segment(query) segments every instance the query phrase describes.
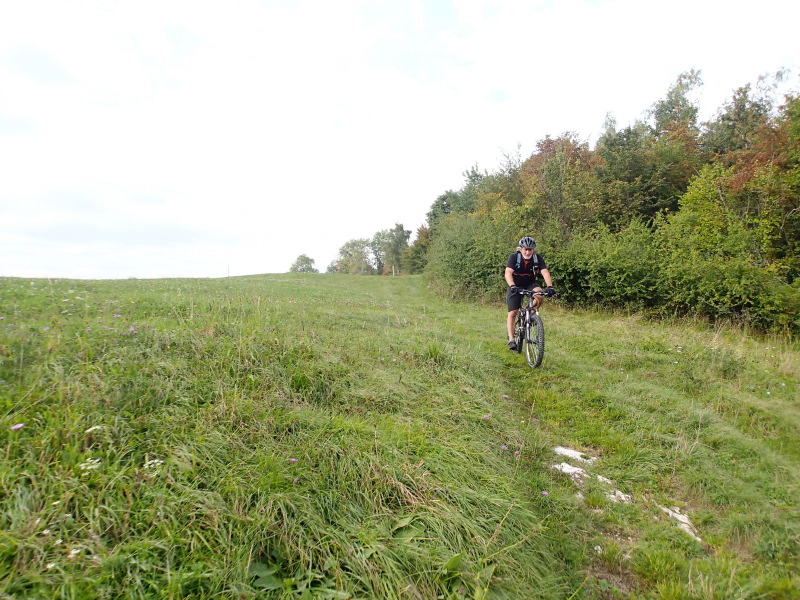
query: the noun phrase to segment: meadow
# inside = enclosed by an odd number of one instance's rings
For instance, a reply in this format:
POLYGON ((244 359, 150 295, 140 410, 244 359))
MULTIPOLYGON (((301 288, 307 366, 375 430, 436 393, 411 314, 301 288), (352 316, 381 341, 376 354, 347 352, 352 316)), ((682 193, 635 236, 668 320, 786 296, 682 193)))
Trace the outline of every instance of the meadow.
POLYGON ((0 430, 4 455, 0 464, 0 598, 62 599, 117 598, 549 599, 786 600, 800 598, 800 346, 790 338, 683 320, 652 322, 634 313, 568 309, 553 301, 543 308, 547 345, 543 366, 535 371, 505 346, 505 306, 439 298, 419 278, 286 274, 213 279, 91 281, 0 278, 0 430))

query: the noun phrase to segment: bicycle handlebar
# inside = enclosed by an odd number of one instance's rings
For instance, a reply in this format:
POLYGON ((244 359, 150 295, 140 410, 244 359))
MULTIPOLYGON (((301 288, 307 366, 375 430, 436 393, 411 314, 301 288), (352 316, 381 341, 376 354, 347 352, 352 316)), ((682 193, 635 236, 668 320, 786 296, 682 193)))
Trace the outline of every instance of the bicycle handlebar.
POLYGON ((541 296, 552 299, 555 297, 555 294, 548 296, 544 291, 538 290, 530 290, 522 288, 517 287, 516 293, 518 293, 523 296, 541 296))

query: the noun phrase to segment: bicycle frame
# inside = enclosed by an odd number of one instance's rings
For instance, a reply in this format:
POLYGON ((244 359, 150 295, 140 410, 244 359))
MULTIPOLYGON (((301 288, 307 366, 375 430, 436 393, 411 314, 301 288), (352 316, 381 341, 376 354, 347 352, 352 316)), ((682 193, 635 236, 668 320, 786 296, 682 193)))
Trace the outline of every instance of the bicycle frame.
POLYGON ((514 338, 517 344, 517 352, 524 352, 528 363, 531 368, 537 368, 541 364, 544 354, 544 330, 543 323, 538 311, 538 307, 534 307, 533 300, 535 296, 544 296, 544 292, 537 290, 526 290, 522 289, 518 291, 523 297, 523 301, 517 313, 514 329, 514 338))

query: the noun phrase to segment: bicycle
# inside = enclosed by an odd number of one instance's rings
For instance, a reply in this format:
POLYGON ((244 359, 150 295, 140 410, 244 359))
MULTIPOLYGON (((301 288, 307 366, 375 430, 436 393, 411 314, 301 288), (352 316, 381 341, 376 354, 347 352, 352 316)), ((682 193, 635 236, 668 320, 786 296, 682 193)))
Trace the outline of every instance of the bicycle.
POLYGON ((531 368, 536 368, 540 366, 544 357, 545 343, 543 322, 539 314, 538 309, 533 306, 533 300, 534 296, 544 297, 545 295, 542 291, 534 290, 518 289, 518 293, 522 295, 522 305, 517 313, 514 328, 514 339, 516 343, 516 349, 518 353, 524 352, 526 360, 531 368))

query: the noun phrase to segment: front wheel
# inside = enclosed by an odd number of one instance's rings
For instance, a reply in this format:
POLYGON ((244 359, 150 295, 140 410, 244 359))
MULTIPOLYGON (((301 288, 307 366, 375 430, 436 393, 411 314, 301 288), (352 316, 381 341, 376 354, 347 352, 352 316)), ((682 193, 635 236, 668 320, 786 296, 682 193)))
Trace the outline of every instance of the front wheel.
POLYGON ((542 362, 544 354, 545 343, 543 323, 541 317, 535 313, 531 313, 529 321, 525 324, 524 347, 524 351, 527 362, 531 368, 537 368, 542 362))
POLYGON ((516 344, 516 350, 519 354, 522 350, 524 338, 525 325, 524 318, 524 314, 523 310, 519 310, 516 317, 514 327, 514 340, 516 344))

